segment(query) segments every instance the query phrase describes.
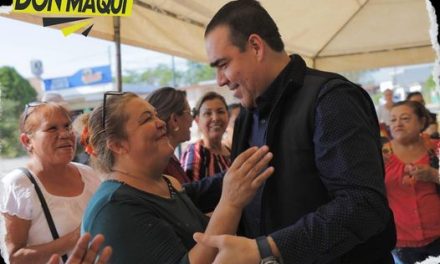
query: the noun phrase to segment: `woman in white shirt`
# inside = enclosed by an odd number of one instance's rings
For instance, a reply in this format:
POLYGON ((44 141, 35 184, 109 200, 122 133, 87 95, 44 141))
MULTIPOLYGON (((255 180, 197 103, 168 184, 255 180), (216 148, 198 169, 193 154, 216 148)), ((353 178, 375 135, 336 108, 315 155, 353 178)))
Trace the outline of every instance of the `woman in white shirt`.
POLYGON ((46 263, 53 253, 61 255, 68 254, 73 248, 79 237, 79 228, 84 210, 89 199, 99 185, 99 180, 91 168, 80 164, 71 162, 75 152, 75 137, 72 130, 69 112, 65 107, 56 103, 32 103, 27 105, 20 119, 20 141, 29 154, 30 158, 26 166, 35 179, 43 194, 60 238, 54 240, 50 231, 49 226, 33 184, 21 170, 16 169, 1 179, 0 208, 4 222, 4 235, 0 241, 5 260, 11 263, 46 263))

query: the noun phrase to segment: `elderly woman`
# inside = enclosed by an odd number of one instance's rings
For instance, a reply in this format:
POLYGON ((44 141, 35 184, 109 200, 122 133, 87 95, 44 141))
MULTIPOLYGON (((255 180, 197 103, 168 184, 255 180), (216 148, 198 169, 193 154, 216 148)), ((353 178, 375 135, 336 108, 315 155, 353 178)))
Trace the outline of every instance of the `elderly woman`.
MULTIPOLYGON (((175 89, 171 87, 164 87, 154 91, 154 92, 148 95, 146 99, 156 110, 159 118, 166 123, 167 135, 171 145, 174 149, 181 143, 190 140, 190 129, 193 121, 189 104, 187 100, 185 91, 175 89)), ((163 174, 170 175, 178 179, 180 183, 186 183, 190 182, 190 178, 186 174, 181 166, 178 158, 173 154, 163 174)))
POLYGON ((440 203, 438 161, 436 154, 437 147, 424 140, 420 133, 429 125, 429 113, 421 103, 409 101, 396 103, 391 110, 391 131, 393 138, 388 147, 390 154, 385 161, 386 176, 385 180, 388 198, 391 209, 393 210, 397 233, 397 241, 395 253, 403 263, 414 263, 422 260, 431 255, 440 255, 440 203))
POLYGON ((214 92, 209 92, 200 98, 194 110, 195 120, 202 134, 202 138, 196 142, 189 145, 181 157, 181 163, 184 170, 192 181, 197 181, 209 176, 213 176, 214 174, 226 171, 229 167, 231 162, 230 157, 230 150, 226 145, 222 143, 223 136, 227 127, 229 119, 228 107, 223 96, 214 92))
POLYGON ((20 141, 29 154, 30 158, 24 170, 18 169, 14 170, 2 178, 0 195, 1 199, 0 207, 5 223, 6 233, 1 242, 10 263, 46 263, 52 254, 64 255, 72 250, 79 237, 79 228, 82 215, 87 203, 99 184, 94 171, 89 167, 76 163, 71 162, 75 152, 75 137, 72 131, 70 115, 68 110, 58 103, 33 103, 27 105, 20 119, 20 141), (37 189, 40 189, 54 223, 55 230, 59 236, 58 240, 54 238, 49 227, 48 220, 43 212, 42 203, 37 193, 37 189), (31 182, 31 178, 35 180, 35 185, 31 182))
POLYGON ((223 182, 223 190, 220 200, 209 221, 194 205, 183 190, 176 179, 162 174, 174 150, 170 144, 167 134, 165 124, 157 115, 154 108, 146 101, 132 93, 105 93, 103 105, 92 111, 89 122, 89 142, 93 148, 92 163, 97 165, 107 176, 107 180, 103 182, 91 200, 83 218, 82 231, 92 235, 101 234, 105 235, 105 243, 113 248, 112 263, 211 263, 216 253, 214 249, 194 244, 193 232, 202 231, 212 234, 235 234, 242 209, 252 197, 257 189, 273 171, 272 167, 266 168, 272 156, 266 147, 249 149, 238 157, 225 176, 223 182))

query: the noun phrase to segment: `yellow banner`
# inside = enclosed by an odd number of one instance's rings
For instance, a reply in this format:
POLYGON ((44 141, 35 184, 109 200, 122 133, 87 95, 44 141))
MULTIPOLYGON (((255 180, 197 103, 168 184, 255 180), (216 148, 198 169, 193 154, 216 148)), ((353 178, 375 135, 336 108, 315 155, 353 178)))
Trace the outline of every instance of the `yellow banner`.
POLYGON ((13 7, 13 12, 21 13, 42 14, 76 15, 83 16, 130 16, 133 5, 133 0, 14 0, 13 7))

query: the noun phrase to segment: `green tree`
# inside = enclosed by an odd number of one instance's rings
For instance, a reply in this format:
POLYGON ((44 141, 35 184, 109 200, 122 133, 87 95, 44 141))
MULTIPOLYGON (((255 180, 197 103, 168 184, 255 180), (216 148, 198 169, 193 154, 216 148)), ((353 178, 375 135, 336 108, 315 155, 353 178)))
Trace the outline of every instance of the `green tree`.
POLYGON ((174 70, 167 64, 159 64, 154 68, 138 71, 129 70, 124 72, 123 77, 123 83, 143 83, 157 87, 166 86, 184 86, 198 83, 202 81, 211 80, 215 78, 215 70, 206 64, 202 64, 197 62, 187 61, 187 66, 185 70, 174 70))
POLYGON ((24 154, 25 153, 18 141, 19 133, 19 116, 23 110, 23 106, 27 103, 35 100, 37 93, 26 79, 19 75, 15 69, 11 67, 0 67, 0 119, 2 120, 0 123, 0 156, 5 157, 16 157, 24 154))
POLYGON ((186 84, 193 84, 198 83, 202 81, 211 80, 215 79, 215 72, 214 68, 211 67, 206 64, 203 64, 191 61, 187 61, 187 70, 184 74, 184 79, 186 84))
POLYGON ((153 68, 147 69, 143 71, 139 71, 129 70, 124 72, 123 79, 123 83, 144 83, 149 85, 158 86, 173 86, 173 78, 176 78, 177 86, 183 84, 181 79, 182 73, 178 71, 175 72, 175 77, 173 75, 173 71, 171 67, 166 64, 160 64, 153 68))
POLYGON ((435 90, 436 86, 435 82, 433 78, 433 75, 430 75, 423 85, 422 89, 422 93, 426 103, 437 103, 438 101, 438 91, 435 90))
POLYGON ((140 73, 136 71, 132 70, 126 70, 123 74, 122 78, 122 82, 125 83, 139 83, 140 81, 140 73))
POLYGON ((374 104, 377 106, 380 104, 380 98, 382 97, 382 93, 378 92, 380 93, 370 94, 370 96, 374 104))
MULTIPOLYGON (((140 75, 140 79, 142 83, 143 82, 156 86, 172 86, 173 84, 173 71, 171 67, 166 64, 160 64, 155 68, 146 70, 140 75)), ((177 85, 182 82, 180 82, 180 74, 177 70, 176 73, 176 83, 177 85)))

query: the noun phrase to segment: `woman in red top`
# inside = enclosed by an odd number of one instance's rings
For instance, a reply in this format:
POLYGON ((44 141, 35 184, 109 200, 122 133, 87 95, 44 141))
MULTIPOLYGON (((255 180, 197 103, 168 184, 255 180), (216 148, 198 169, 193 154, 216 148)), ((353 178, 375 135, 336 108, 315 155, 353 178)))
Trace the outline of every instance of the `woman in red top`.
POLYGON ((440 206, 438 160, 435 152, 437 147, 432 148, 433 144, 428 144, 423 138, 421 132, 429 125, 429 113, 424 106, 416 102, 404 101, 394 105, 391 111, 391 132, 393 139, 390 143, 391 154, 385 161, 386 176, 385 180, 389 204, 394 214, 397 232, 396 254, 403 263, 413 263, 423 260, 432 255, 436 256, 440 254, 440 206))

